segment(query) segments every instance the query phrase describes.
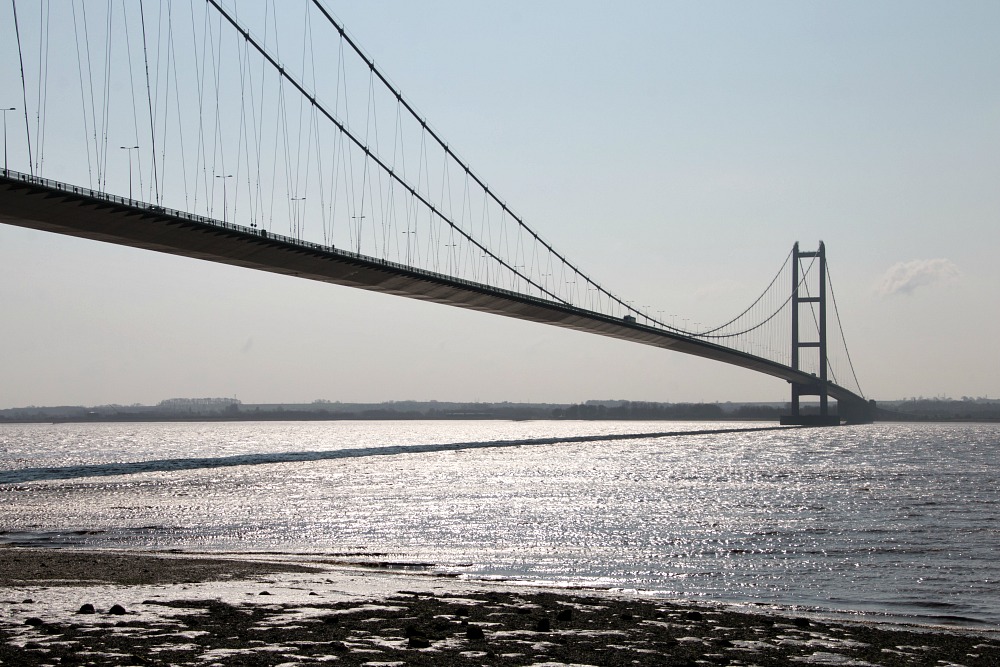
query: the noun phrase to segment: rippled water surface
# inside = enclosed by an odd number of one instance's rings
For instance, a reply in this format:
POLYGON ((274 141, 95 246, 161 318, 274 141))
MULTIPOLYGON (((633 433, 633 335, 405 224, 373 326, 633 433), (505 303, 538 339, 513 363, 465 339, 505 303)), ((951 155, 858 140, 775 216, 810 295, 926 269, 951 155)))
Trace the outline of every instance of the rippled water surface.
POLYGON ((876 425, 825 429, 756 430, 756 424, 633 422, 407 422, 354 422, 0 425, 0 541, 98 547, 365 554, 373 560, 421 563, 475 577, 504 577, 646 590, 667 596, 851 611, 937 622, 1000 625, 999 424, 876 425))

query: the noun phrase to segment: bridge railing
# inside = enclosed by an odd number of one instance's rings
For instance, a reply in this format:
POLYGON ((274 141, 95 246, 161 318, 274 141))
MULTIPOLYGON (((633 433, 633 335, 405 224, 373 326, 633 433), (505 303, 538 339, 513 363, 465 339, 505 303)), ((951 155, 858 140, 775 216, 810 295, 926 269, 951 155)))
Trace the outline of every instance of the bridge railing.
POLYGON ((632 327, 655 329, 638 323, 621 321, 602 313, 552 300, 548 300, 507 289, 363 254, 331 245, 325 245, 217 219, 105 192, 70 184, 9 169, 0 169, 0 173, 8 179, 124 206, 151 214, 162 215, 258 237, 297 248, 314 250, 385 267, 401 272, 421 276, 440 283, 460 285, 470 289, 508 297, 515 301, 536 303, 547 308, 557 308, 592 318, 597 317, 632 327))

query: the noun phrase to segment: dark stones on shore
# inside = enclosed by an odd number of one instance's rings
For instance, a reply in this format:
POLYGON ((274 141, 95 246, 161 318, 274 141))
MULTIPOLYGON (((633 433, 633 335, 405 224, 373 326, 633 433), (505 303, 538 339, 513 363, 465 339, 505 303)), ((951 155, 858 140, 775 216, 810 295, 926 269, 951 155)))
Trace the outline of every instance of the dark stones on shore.
POLYGON ((431 646, 431 642, 422 629, 412 625, 408 625, 405 629, 404 633, 407 638, 407 644, 409 648, 417 649, 428 648, 431 646))
POLYGON ((428 648, 431 646, 431 642, 426 637, 418 636, 412 636, 408 638, 408 644, 409 648, 419 649, 428 648))
MULTIPOLYGON (((77 614, 86 615, 90 615, 98 613, 95 607, 92 603, 85 603, 78 609, 77 614)), ((127 610, 120 604, 115 604, 109 608, 107 613, 110 615, 123 615, 127 614, 127 610)))
POLYGON ((967 667, 994 667, 1000 663, 1000 642, 978 637, 939 633, 922 634, 812 620, 804 627, 793 617, 767 617, 653 600, 624 600, 584 595, 561 595, 547 592, 429 593, 383 600, 329 602, 305 596, 297 600, 238 605, 212 600, 156 601, 155 605, 173 608, 168 626, 157 620, 136 619, 115 625, 136 629, 123 634, 105 620, 95 624, 83 619, 44 623, 38 619, 16 631, 0 627, 0 640, 21 632, 28 641, 21 646, 0 642, 0 665, 67 665, 82 655, 88 664, 124 667, 142 664, 205 664, 210 651, 232 656, 218 659, 219 664, 250 667, 334 660, 338 665, 399 664, 416 667, 466 667, 547 664, 619 666, 748 665, 775 667, 814 662, 827 655, 843 664, 877 664, 889 667, 917 664, 961 663, 967 667), (163 629, 177 625, 199 628, 167 644, 163 629), (170 643, 169 654, 159 654, 170 643))

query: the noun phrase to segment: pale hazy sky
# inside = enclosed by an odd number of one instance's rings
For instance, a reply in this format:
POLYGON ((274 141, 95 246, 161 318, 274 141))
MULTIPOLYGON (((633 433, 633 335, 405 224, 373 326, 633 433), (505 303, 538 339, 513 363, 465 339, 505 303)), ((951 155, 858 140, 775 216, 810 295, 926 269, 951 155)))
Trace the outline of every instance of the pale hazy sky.
MULTIPOLYGON (((327 1, 355 38, 458 152, 533 226, 598 280, 636 303, 702 323, 722 322, 750 303, 777 271, 795 240, 808 250, 825 240, 845 332, 863 390, 872 399, 943 395, 1000 397, 1000 29, 1000 2, 979 2, 692 2, 353 2, 327 1)), ((171 397, 235 396, 246 402, 413 399, 568 402, 599 398, 665 401, 788 400, 787 384, 751 372, 652 348, 490 315, 0 225, 0 406, 152 402, 171 397)), ((0 107, 21 106, 20 90, 4 84, 0 107)))

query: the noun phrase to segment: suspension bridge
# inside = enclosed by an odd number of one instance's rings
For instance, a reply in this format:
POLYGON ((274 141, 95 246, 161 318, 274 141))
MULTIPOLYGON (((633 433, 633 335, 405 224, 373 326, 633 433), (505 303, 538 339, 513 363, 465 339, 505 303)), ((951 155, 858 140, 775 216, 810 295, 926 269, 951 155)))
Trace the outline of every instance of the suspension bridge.
POLYGON ((140 248, 440 303, 602 335, 711 359, 773 376, 791 383, 790 425, 871 421, 874 406, 863 397, 844 338, 824 246, 802 251, 796 243, 773 279, 746 309, 714 326, 687 329, 636 307, 575 264, 509 206, 416 109, 320 0, 245 3, 210 0, 187 3, 12 2, 3 17, 2 90, 17 91, 19 104, 4 108, 4 160, 0 178, 0 223, 140 248), (109 163, 124 150, 130 163, 127 184, 109 175, 109 163), (799 397, 817 396, 819 409, 806 415, 799 397))

